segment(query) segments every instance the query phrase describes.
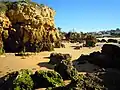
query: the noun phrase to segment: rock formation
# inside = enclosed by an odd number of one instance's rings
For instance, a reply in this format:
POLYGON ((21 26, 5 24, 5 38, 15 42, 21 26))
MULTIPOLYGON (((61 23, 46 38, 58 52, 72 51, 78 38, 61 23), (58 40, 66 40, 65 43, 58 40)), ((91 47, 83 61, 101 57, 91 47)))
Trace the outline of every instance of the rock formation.
POLYGON ((76 80, 77 79, 79 75, 77 70, 76 69, 75 67, 74 69, 72 62, 68 60, 64 60, 62 61, 58 64, 55 66, 54 70, 58 72, 62 77, 64 80, 74 80, 72 79, 76 80))
POLYGON ((45 50, 52 49, 54 48, 50 48, 44 49, 42 48, 50 47, 48 46, 53 47, 52 44, 52 43, 57 41, 60 39, 59 34, 59 33, 55 27, 54 22, 55 10, 47 6, 40 4, 40 5, 36 3, 32 2, 21 1, 18 1, 14 2, 1 2, 7 7, 7 11, 0 15, 1 30, 4 47, 5 50, 8 51, 20 51, 24 49, 25 47, 26 51, 41 51, 42 49, 45 50), (44 46, 46 47, 43 47, 44 46))
POLYGON ((62 78, 59 73, 58 73, 54 71, 45 71, 39 70, 41 71, 36 71, 32 78, 33 78, 34 84, 34 88, 42 88, 51 87, 55 87, 64 86, 64 83, 62 78))
POLYGON ((120 63, 120 53, 119 55, 120 51, 120 46, 116 44, 104 44, 102 48, 101 52, 94 52, 89 54, 91 55, 81 55, 80 58, 79 57, 77 61, 78 61, 80 65, 81 62, 85 62, 88 61, 90 63, 97 65, 102 68, 115 68, 120 70, 120 65, 119 67, 120 63))
POLYGON ((61 61, 66 60, 71 60, 71 58, 72 58, 70 54, 66 54, 58 53, 51 53, 50 58, 50 59, 49 63, 54 65, 57 64, 61 63, 61 61))
POLYGON ((41 71, 43 70, 37 71, 33 74, 32 71, 31 71, 27 69, 21 69, 21 70, 13 72, 7 75, 3 78, 0 78, 0 90, 35 90, 35 89, 43 87, 43 88, 54 87, 64 86, 64 83, 62 77, 57 72, 53 71, 41 71))

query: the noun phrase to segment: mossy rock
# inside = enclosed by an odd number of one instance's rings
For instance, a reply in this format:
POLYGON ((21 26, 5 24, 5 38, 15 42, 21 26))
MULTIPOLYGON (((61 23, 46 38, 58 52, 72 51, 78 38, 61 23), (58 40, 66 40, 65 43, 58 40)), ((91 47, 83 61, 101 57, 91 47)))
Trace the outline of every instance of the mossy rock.
POLYGON ((73 66, 71 61, 67 60, 64 60, 62 61, 58 64, 55 66, 54 70, 58 72, 62 77, 64 80, 68 80, 71 79, 71 80, 75 79, 76 80, 78 76, 78 72, 73 66))
POLYGON ((19 71, 17 76, 15 80, 13 82, 14 90, 33 90, 33 86, 34 84, 32 79, 30 75, 32 74, 32 71, 30 71, 26 69, 27 70, 23 69, 19 71))
POLYGON ((5 76, 1 78, 0 79, 1 81, 2 79, 2 83, 0 85, 0 90, 33 90, 33 82, 31 77, 32 73, 33 72, 27 69, 22 69, 19 71, 15 71, 11 73, 10 73, 5 76))
POLYGON ((54 87, 64 86, 63 80, 59 73, 58 73, 54 71, 45 71, 39 70, 41 71, 36 71, 34 75, 33 74, 33 79, 35 84, 35 88, 41 88, 54 87))

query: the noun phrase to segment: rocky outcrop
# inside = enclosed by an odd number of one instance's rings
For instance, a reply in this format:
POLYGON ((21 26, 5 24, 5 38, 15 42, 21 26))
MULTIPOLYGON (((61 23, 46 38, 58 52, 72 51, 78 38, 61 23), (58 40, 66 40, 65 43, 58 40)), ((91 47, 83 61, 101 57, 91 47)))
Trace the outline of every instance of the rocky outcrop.
POLYGON ((34 83, 34 87, 37 88, 42 88, 51 87, 55 87, 64 86, 63 80, 59 73, 58 73, 54 71, 36 71, 32 78, 33 78, 34 83))
POLYGON ((19 71, 17 76, 15 80, 13 82, 13 86, 14 90, 24 90, 24 89, 28 90, 32 90, 33 89, 33 85, 34 85, 33 81, 30 75, 32 75, 32 71, 22 69, 22 70, 19 71))
POLYGON ((25 90, 23 89, 32 90, 33 89, 33 85, 34 85, 33 81, 31 77, 32 73, 32 71, 25 69, 20 69, 22 70, 11 72, 13 73, 10 73, 2 78, 0 78, 0 80, 4 81, 0 84, 0 90, 22 90, 20 89, 25 90))
POLYGON ((120 51, 120 45, 118 44, 107 44, 103 45, 102 49, 102 53, 110 57, 114 57, 112 58, 116 57, 120 57, 120 53, 119 55, 120 51))
POLYGON ((20 1, 16 2, 18 1, 14 2, 10 2, 10 4, 6 3, 7 2, 3 3, 7 6, 8 10, 3 14, 5 15, 0 15, 0 20, 2 24, 1 27, 3 28, 2 33, 4 45, 5 50, 8 51, 20 51, 25 47, 26 47, 26 51, 36 51, 36 48, 38 51, 45 50, 50 50, 48 49, 54 50, 51 48, 43 49, 45 45, 47 47, 52 46, 53 48, 52 43, 57 41, 60 39, 59 34, 59 33, 55 27, 54 20, 55 12, 52 8, 42 5, 37 4, 33 2, 20 1), (46 44, 49 44, 47 46, 46 44), (9 43, 9 47, 8 45, 9 43))
POLYGON ((64 86, 64 83, 62 77, 57 72, 53 71, 41 71, 43 70, 37 71, 33 74, 32 71, 31 71, 27 69, 21 69, 21 70, 13 72, 9 74, 2 78, 0 78, 0 90, 35 90, 35 89, 43 87, 43 88, 54 87, 64 86))
POLYGON ((80 58, 78 58, 77 62, 78 60, 79 64, 83 63, 87 61, 88 62, 96 65, 102 68, 116 68, 120 70, 120 65, 119 67, 120 63, 120 53, 119 55, 120 51, 120 46, 116 44, 104 44, 102 48, 101 52, 94 52, 89 54, 91 55, 81 55, 80 58))
POLYGON ((102 79, 98 78, 98 76, 97 75, 87 74, 85 75, 79 75, 79 78, 76 80, 72 80, 70 84, 65 87, 66 89, 67 90, 72 90, 70 89, 75 90, 106 90, 106 88, 104 86, 102 79))
POLYGON ((62 77, 64 80, 74 80, 72 79, 76 80, 77 79, 79 75, 77 70, 73 67, 72 62, 68 60, 63 60, 63 61, 55 66, 54 70, 58 72, 62 77))
POLYGON ((120 88, 119 84, 120 82, 120 76, 119 78, 120 73, 119 71, 112 69, 101 70, 103 69, 99 70, 98 71, 93 73, 89 73, 82 75, 82 74, 78 76, 78 79, 74 80, 71 81, 70 84, 66 85, 67 86, 60 87, 54 88, 56 87, 45 89, 48 90, 119 90, 120 88))
POLYGON ((70 54, 66 54, 58 53, 51 53, 50 55, 50 59, 49 63, 54 65, 57 64, 61 63, 61 61, 66 60, 71 60, 71 58, 72 58, 70 54))

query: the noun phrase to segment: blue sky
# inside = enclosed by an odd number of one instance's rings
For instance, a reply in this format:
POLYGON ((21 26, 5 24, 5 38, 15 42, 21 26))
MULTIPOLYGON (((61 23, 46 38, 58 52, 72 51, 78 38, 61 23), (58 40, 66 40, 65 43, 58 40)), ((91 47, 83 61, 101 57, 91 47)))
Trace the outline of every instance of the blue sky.
POLYGON ((75 28, 75 31, 80 32, 80 31, 87 32, 89 31, 90 32, 94 31, 107 30, 113 29, 120 28, 120 0, 31 0, 35 2, 44 4, 49 6, 53 8, 56 12, 55 21, 56 27, 61 27, 62 29, 62 31, 66 31, 67 32, 75 28))

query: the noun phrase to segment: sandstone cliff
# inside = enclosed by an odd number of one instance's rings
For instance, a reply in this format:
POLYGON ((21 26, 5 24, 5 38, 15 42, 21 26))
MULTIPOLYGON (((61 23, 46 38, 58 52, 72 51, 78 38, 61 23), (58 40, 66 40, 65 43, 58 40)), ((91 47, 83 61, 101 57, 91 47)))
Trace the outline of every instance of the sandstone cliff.
MULTIPOLYGON (((36 46, 41 49, 42 49, 43 44, 46 43, 46 44, 49 43, 49 44, 57 41, 60 39, 59 34, 59 33, 55 27, 54 22, 55 10, 47 6, 45 6, 41 4, 40 5, 33 2, 20 1, 18 2, 2 2, 2 5, 4 5, 4 8, 8 8, 7 9, 3 9, 3 12, 1 12, 0 19, 1 26, 1 30, 2 40, 4 45, 4 49, 7 51, 19 51, 23 49, 23 47, 26 47, 28 50, 28 52, 30 48, 33 48, 32 52, 33 51, 37 48, 34 46, 36 46), (6 7, 5 6, 6 4, 6 7)), ((46 46, 50 46, 52 45, 48 45, 46 46)))

